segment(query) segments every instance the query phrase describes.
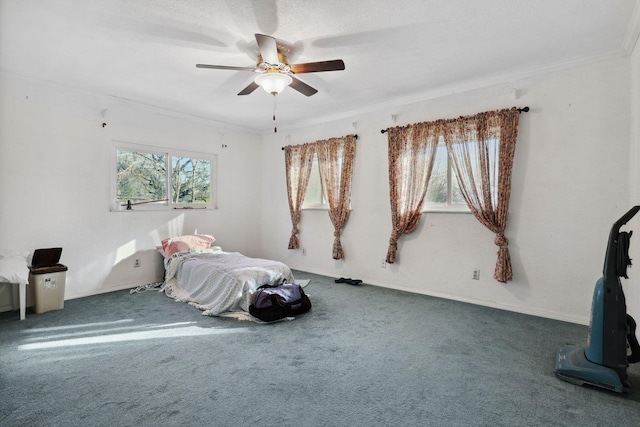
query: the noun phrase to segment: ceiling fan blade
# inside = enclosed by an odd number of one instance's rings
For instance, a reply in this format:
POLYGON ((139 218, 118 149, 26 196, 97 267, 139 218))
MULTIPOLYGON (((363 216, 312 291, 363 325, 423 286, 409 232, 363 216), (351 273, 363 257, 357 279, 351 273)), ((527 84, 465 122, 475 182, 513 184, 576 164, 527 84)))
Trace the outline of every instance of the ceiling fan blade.
POLYGON ((345 70, 345 65, 343 60, 331 60, 329 61, 324 61, 308 63, 298 64, 292 64, 290 67, 292 72, 297 74, 302 73, 321 72, 326 71, 330 71, 345 70))
POLYGON ((200 64, 196 64, 197 69, 198 68, 216 69, 233 70, 245 70, 254 71, 256 67, 248 67, 226 66, 218 65, 200 64))
POLYGON ((255 34, 256 39, 260 53, 264 62, 275 65, 279 64, 279 60, 276 39, 270 36, 265 35, 261 34, 255 34))
POLYGON ((252 82, 240 92, 238 94, 239 96, 251 94, 254 91, 259 87, 255 82, 252 82))
POLYGON ((314 88, 305 83, 293 76, 291 76, 292 80, 290 87, 303 94, 307 96, 309 96, 313 95, 317 93, 317 89, 314 88))

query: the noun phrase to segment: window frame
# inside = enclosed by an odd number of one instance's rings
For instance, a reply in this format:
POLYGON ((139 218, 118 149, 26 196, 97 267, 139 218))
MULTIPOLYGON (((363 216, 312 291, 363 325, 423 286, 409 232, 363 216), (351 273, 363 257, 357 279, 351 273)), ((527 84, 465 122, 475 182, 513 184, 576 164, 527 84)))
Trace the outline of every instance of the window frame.
POLYGON ((180 150, 150 145, 121 141, 113 141, 111 153, 111 163, 110 167, 111 173, 111 211, 127 211, 125 207, 117 199, 117 190, 118 186, 117 177, 117 171, 118 151, 140 152, 146 154, 164 155, 166 160, 165 168, 166 172, 165 183, 166 181, 166 195, 167 199, 166 203, 158 203, 138 204, 134 206, 132 210, 143 211, 162 211, 178 209, 192 210, 213 210, 217 209, 217 154, 204 153, 186 150, 180 150), (188 158, 209 161, 210 167, 209 185, 210 193, 210 200, 206 203, 172 203, 173 189, 172 190, 173 158, 188 158))

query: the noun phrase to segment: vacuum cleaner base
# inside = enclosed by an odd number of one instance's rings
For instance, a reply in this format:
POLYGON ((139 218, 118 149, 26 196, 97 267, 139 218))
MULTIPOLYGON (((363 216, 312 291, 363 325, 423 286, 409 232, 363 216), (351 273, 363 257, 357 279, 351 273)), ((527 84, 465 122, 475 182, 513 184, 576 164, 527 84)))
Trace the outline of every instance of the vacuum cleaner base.
POLYGON ((612 369, 589 361, 586 357, 584 348, 573 348, 565 347, 557 350, 556 355, 555 373, 557 377, 565 381, 581 386, 587 384, 603 388, 620 393, 631 393, 631 387, 625 380, 624 384, 617 373, 612 369))

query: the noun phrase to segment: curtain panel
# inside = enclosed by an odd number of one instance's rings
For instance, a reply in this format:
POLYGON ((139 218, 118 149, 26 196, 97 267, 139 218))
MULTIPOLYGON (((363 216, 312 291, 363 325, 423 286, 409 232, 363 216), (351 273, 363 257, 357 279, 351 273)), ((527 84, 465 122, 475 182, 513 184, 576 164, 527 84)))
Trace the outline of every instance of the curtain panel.
POLYGON ((299 249, 299 241, 297 236, 299 232, 298 225, 300 221, 302 206, 307 189, 314 156, 318 155, 318 165, 323 194, 329 207, 329 216, 334 228, 334 241, 332 255, 334 259, 344 259, 344 254, 340 240, 341 232, 348 220, 350 209, 351 189, 353 164, 355 156, 355 134, 336 138, 299 145, 285 147, 285 158, 287 189, 292 226, 288 249, 299 249))
POLYGON ((299 249, 299 241, 297 236, 299 232, 298 226, 300 221, 301 210, 308 184, 315 148, 314 144, 302 144, 304 145, 290 146, 285 147, 285 158, 287 189, 288 198, 290 213, 292 224, 292 230, 288 246, 288 249, 299 249))
POLYGON ((434 163, 437 148, 441 131, 441 121, 421 123, 388 129, 388 149, 390 200, 392 220, 392 228, 386 260, 387 263, 395 263, 398 247, 397 243, 401 235, 413 232, 418 225, 422 214, 422 209, 434 163))
POLYGON ((341 231, 347 222, 350 211, 350 205, 353 163, 355 155, 355 135, 348 136, 315 142, 320 176, 324 195, 329 207, 329 216, 334 228, 334 239, 332 255, 333 259, 343 259, 344 255, 340 239, 341 231))
POLYGON ((450 163, 458 181, 462 195, 476 219, 496 234, 494 242, 498 247, 498 256, 494 276, 501 283, 512 279, 512 269, 507 239, 505 235, 511 190, 511 177, 517 137, 520 109, 514 108, 491 111, 453 119, 421 123, 388 129, 389 159, 389 180, 392 221, 392 229, 386 261, 391 264, 395 262, 397 251, 397 243, 401 235, 411 233, 418 226, 440 135, 444 138, 450 163))
POLYGON ((508 242, 505 234, 511 190, 512 169, 519 122, 519 109, 515 108, 486 112, 446 121, 443 126, 443 133, 449 158, 459 183, 462 195, 476 219, 497 235, 494 242, 499 248, 494 277, 500 282, 505 283, 513 277, 508 242))

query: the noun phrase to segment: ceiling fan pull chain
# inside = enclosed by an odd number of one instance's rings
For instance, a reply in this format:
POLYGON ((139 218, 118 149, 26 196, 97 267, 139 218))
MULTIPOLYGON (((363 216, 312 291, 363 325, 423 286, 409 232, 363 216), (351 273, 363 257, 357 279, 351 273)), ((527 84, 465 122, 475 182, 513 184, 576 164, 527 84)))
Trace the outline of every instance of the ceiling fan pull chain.
POLYGON ((277 133, 277 126, 275 125, 276 115, 276 105, 277 107, 276 100, 276 92, 272 93, 273 97, 273 113, 274 129, 274 133, 277 133))

